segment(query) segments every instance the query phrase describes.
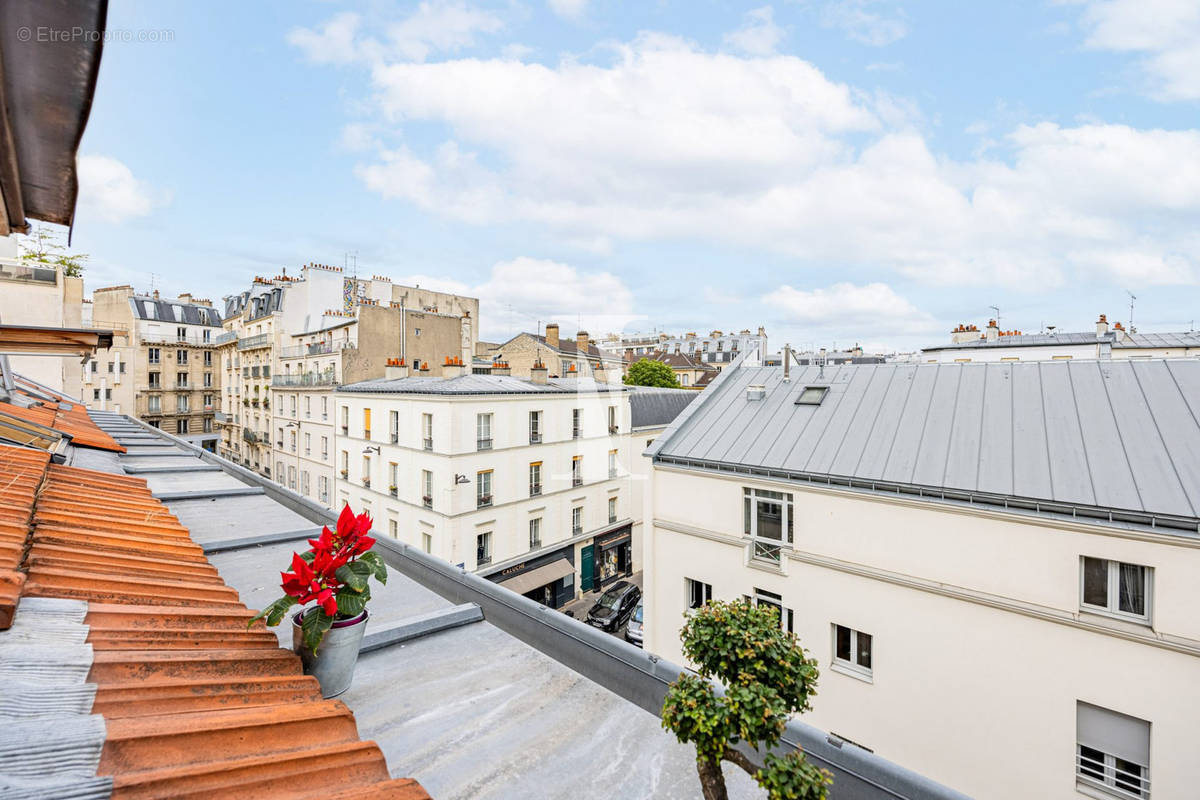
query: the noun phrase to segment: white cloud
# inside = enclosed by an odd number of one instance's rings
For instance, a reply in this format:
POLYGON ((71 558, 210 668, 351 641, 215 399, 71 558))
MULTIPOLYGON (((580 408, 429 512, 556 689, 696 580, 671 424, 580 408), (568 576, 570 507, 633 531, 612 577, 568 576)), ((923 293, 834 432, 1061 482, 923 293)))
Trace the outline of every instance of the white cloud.
POLYGON ((1200 100, 1200 4, 1193 0, 1074 0, 1084 5, 1081 23, 1087 33, 1086 45, 1094 49, 1143 54, 1141 66, 1151 84, 1151 94, 1162 100, 1200 100))
POLYGON ((133 218, 147 215, 166 198, 157 197, 149 184, 137 179, 125 164, 114 158, 98 155, 84 155, 78 159, 79 195, 79 204, 86 214, 94 215, 104 222, 120 223, 133 218))
POLYGON ((822 24, 829 27, 840 29, 851 39, 867 45, 879 47, 885 46, 905 37, 909 31, 902 9, 897 9, 891 15, 872 10, 890 4, 882 0, 835 0, 824 5, 821 11, 822 24))
POLYGON ((557 15, 566 19, 577 20, 583 17, 587 10, 590 0, 547 0, 547 4, 552 11, 557 15))
POLYGON ((765 56, 773 54, 784 36, 784 30, 774 23, 772 6, 765 6, 746 13, 743 26, 737 30, 726 34, 723 40, 727 47, 753 56, 765 56))
POLYGON ((825 288, 801 290, 786 284, 760 298, 765 305, 783 313, 785 324, 807 329, 825 329, 832 325, 869 330, 873 335, 921 333, 936 329, 936 324, 931 316, 919 310, 884 283, 872 283, 859 286, 844 281, 825 288))
POLYGON ((455 52, 474 45, 479 34, 496 33, 503 28, 502 20, 490 12, 475 8, 459 0, 425 0, 407 17, 389 24, 371 24, 370 29, 382 31, 382 37, 360 35, 363 27, 361 17, 351 11, 336 15, 315 29, 296 28, 289 32, 287 41, 303 51, 311 62, 344 64, 357 63, 377 64, 391 57, 421 62, 437 52, 455 52))
POLYGON ((598 64, 566 59, 554 66, 506 59, 457 58, 427 63, 387 58, 370 69, 378 114, 372 125, 406 135, 404 146, 375 145, 356 170, 368 189, 433 213, 478 224, 533 223, 567 246, 606 253, 614 242, 690 239, 772 250, 792 257, 799 269, 842 263, 940 285, 1002 285, 1034 290, 1101 279, 1166 284, 1200 280, 1200 238, 1192 222, 1200 212, 1200 131, 1142 130, 1108 123, 1020 126, 991 131, 984 154, 962 162, 936 154, 911 122, 920 112, 890 98, 831 81, 811 64, 791 56, 748 57, 703 51, 694 44, 662 34, 644 34, 613 46, 611 62, 598 64))

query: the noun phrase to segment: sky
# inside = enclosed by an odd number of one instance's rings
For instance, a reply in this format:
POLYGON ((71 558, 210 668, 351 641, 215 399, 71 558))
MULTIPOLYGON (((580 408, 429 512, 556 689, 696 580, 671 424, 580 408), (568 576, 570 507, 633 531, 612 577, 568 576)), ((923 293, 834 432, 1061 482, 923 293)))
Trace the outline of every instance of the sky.
POLYGON ((997 1, 779 0, 771 5, 695 0, 433 0, 397 2, 112 0, 96 98, 80 152, 81 193, 73 235, 74 248, 89 255, 87 287, 122 284, 218 299, 264 277, 314 261, 480 297, 482 336, 495 341, 555 320, 566 334, 766 328, 773 347, 864 347, 875 353, 946 343, 957 323, 985 324, 997 306, 1002 329, 1090 330, 1098 314, 1128 321, 1131 291, 1140 331, 1192 330, 1200 301, 1200 4, 1192 0, 1071 0, 997 1))

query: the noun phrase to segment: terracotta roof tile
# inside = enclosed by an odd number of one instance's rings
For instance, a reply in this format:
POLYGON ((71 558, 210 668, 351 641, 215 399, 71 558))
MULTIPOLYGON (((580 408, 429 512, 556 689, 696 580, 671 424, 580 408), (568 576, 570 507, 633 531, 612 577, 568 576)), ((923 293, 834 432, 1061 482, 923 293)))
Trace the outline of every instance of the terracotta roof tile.
POLYGON ((341 702, 322 699, 317 681, 304 675, 297 655, 278 647, 278 639, 260 623, 246 627, 253 614, 224 582, 186 530, 140 479, 51 464, 47 453, 0 445, 0 586, 0 624, 20 596, 86 600, 85 631, 92 658, 86 681, 96 687, 91 712, 105 718, 105 738, 96 775, 113 777, 113 798, 252 796, 256 798, 392 798, 396 800, 429 800, 415 780, 390 778, 384 757, 376 744, 360 741, 352 712, 341 702))

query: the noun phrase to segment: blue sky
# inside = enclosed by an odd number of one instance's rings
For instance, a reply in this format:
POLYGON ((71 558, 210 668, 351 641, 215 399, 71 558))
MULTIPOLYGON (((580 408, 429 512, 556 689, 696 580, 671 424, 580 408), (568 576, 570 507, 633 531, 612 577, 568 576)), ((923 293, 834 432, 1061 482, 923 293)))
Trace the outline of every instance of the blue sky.
POLYGON ((783 0, 769 5, 702 0, 616 3, 593 0, 191 3, 113 0, 110 30, 168 32, 109 43, 81 156, 82 194, 73 241, 91 257, 88 287, 124 283, 218 298, 261 276, 312 261, 339 264, 356 252, 358 270, 479 295, 483 334, 491 339, 550 320, 600 336, 610 330, 767 328, 775 344, 906 349, 945 341, 952 324, 985 321, 997 304, 1005 328, 1089 329, 1097 313, 1128 317, 1128 288, 1138 296, 1134 320, 1142 330, 1188 330, 1197 314, 1200 273, 1200 7, 1192 0, 1080 0, 994 3, 783 0))

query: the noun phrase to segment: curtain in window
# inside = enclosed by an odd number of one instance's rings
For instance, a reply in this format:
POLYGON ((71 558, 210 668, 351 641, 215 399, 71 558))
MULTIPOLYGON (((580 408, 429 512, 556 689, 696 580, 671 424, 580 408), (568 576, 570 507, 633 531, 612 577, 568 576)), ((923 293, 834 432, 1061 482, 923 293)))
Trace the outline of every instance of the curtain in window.
POLYGON ((1119 610, 1126 613, 1141 615, 1145 615, 1145 585, 1144 566, 1121 563, 1119 567, 1120 580, 1119 585, 1119 610))

